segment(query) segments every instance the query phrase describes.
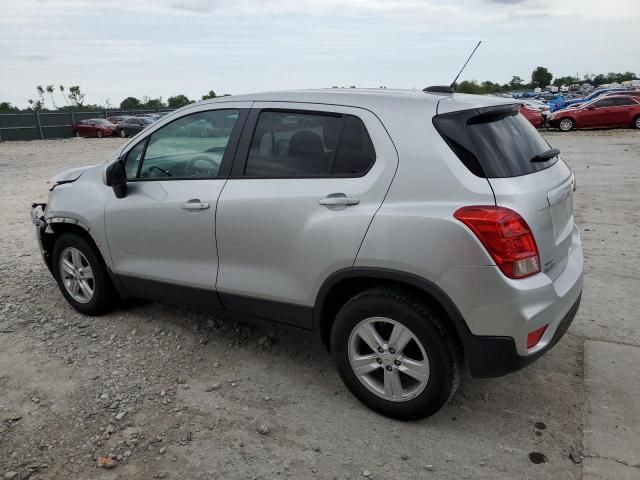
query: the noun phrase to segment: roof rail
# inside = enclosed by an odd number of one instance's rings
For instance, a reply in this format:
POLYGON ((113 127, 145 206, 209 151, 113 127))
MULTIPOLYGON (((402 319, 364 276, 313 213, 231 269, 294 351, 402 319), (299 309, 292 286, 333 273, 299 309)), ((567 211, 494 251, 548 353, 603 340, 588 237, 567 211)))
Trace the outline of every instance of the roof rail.
POLYGON ((454 88, 450 86, 446 85, 444 86, 429 86, 423 89, 424 92, 431 93, 442 93, 453 94, 454 92, 454 88))

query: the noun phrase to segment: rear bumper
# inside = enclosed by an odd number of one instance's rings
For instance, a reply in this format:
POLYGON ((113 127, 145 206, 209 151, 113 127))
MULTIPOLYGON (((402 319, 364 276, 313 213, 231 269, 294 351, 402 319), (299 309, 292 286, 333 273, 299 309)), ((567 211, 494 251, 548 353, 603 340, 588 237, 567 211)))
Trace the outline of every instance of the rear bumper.
POLYGON ((523 356, 518 354, 513 337, 477 336, 471 335, 464 340, 465 357, 469 366, 471 375, 475 378, 490 378, 502 376, 524 368, 532 363, 557 344, 564 335, 575 317, 581 301, 581 293, 576 301, 558 325, 550 341, 541 349, 531 355, 523 356))
POLYGON ((562 268, 561 274, 554 278, 542 273, 520 280, 507 279, 496 267, 460 267, 449 270, 438 280, 437 285, 442 289, 455 305, 466 328, 460 334, 464 347, 466 360, 474 377, 494 377, 514 371, 533 362, 556 343, 564 334, 574 317, 579 306, 583 287, 583 252, 578 228, 574 226, 567 259, 555 268, 562 268), (547 327, 538 344, 532 348, 527 347, 528 333, 543 327, 547 327))

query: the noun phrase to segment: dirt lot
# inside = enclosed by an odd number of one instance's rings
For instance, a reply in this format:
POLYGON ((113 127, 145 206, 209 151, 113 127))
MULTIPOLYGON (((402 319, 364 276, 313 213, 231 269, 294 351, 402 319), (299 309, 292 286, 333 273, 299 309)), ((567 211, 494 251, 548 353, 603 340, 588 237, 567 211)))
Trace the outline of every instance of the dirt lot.
MULTIPOLYGON (((393 478, 582 479, 583 432, 586 413, 583 357, 585 342, 594 341, 640 346, 639 303, 640 133, 634 131, 547 133, 550 143, 560 149, 577 174, 576 217, 583 230, 586 265, 584 304, 568 335, 549 354, 524 371, 496 380, 465 379, 454 401, 435 417, 411 424, 389 420, 364 408, 343 387, 326 351, 315 339, 271 326, 254 327, 162 304, 138 301, 97 320, 77 314, 67 305, 41 260, 28 214, 30 201, 46 200, 46 179, 64 169, 100 161, 120 143, 120 139, 78 139, 0 143, 0 473, 0 478, 33 479, 152 479, 393 478), (113 469, 96 468, 98 456, 113 456, 113 469), (547 462, 535 464, 530 458, 543 457, 547 462)), ((597 458, 595 453, 583 452, 587 458, 597 458)))

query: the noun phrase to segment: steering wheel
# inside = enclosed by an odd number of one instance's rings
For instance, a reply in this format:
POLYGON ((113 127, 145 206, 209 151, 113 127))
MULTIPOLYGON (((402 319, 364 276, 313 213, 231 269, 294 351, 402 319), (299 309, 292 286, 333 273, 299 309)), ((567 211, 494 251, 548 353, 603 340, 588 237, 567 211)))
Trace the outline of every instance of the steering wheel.
POLYGON ((219 168, 219 164, 213 159, 207 156, 198 156, 193 158, 186 164, 185 169, 185 176, 216 176, 218 172, 219 168), (197 164, 207 163, 209 165, 203 166, 197 164))

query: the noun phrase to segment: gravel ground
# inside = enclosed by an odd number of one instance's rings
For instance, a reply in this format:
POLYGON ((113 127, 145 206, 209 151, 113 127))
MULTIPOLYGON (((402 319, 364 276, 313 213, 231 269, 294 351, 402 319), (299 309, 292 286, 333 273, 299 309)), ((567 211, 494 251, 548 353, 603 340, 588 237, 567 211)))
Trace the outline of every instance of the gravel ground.
POLYGON ((135 301, 97 320, 77 314, 66 303, 41 260, 28 214, 30 201, 46 201, 46 179, 67 168, 98 162, 121 143, 120 139, 78 139, 0 143, 0 389, 0 478, 32 479, 105 478, 263 479, 280 478, 443 478, 580 479, 584 406, 583 353, 585 338, 606 336, 640 345, 637 323, 638 261, 638 169, 640 134, 631 131, 548 133, 550 143, 562 149, 577 175, 576 218, 583 224, 587 270, 584 305, 568 335, 553 350, 529 368, 498 380, 465 380, 452 403, 435 416, 419 422, 403 423, 384 418, 364 408, 346 391, 321 343, 308 336, 268 325, 257 327, 158 303, 135 301), (628 279, 616 277, 611 262, 591 260, 602 247, 611 247, 612 236, 616 258, 626 255, 628 279), (613 316, 601 314, 607 307, 597 293, 619 303, 613 316), (621 287, 615 293, 610 282, 621 287))

